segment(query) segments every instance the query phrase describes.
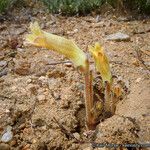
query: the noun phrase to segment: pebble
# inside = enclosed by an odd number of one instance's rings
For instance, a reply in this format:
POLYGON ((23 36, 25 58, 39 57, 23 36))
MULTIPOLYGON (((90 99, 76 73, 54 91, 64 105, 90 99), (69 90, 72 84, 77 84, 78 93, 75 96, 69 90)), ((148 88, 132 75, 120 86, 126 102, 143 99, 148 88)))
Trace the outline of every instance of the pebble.
POLYGON ((12 140, 10 143, 11 146, 13 146, 17 144, 17 141, 16 140, 12 140))
POLYGON ((80 134, 76 132, 72 134, 74 135, 73 136, 78 140, 80 140, 80 134))
POLYGON ((44 76, 40 76, 42 77, 39 77, 39 80, 44 83, 47 83, 48 82, 48 78, 44 76))
POLYGON ((115 41, 130 41, 130 36, 126 34, 120 32, 116 32, 118 33, 111 34, 106 37, 106 40, 115 41))
POLYGON ((6 61, 5 61, 0 61, 0 67, 2 67, 8 64, 7 63, 6 61))
POLYGON ((132 63, 134 66, 139 67, 139 61, 135 59, 132 63))
POLYGON ((129 21, 129 18, 125 17, 119 17, 118 16, 117 21, 121 21, 126 22, 124 21, 129 21))
POLYGON ((68 62, 66 63, 65 64, 66 67, 71 67, 72 65, 72 63, 68 62))
POLYGON ((95 20, 96 22, 97 23, 101 21, 101 19, 100 15, 97 15, 95 20))
POLYGON ((50 25, 52 25, 56 23, 56 21, 50 21, 45 24, 47 26, 45 27, 50 27, 50 25))
POLYGON ((10 111, 11 110, 7 109, 6 108, 5 113, 10 113, 10 111))
POLYGON ((30 144, 26 144, 22 149, 23 150, 30 150, 29 147, 30 149, 30 144))
POLYGON ((83 91, 84 89, 84 85, 82 84, 77 84, 77 87, 79 91, 83 91))
POLYGON ((32 79, 29 79, 25 82, 28 84, 32 82, 32 79))
POLYGON ((17 48, 17 51, 20 52, 24 52, 25 50, 21 48, 17 48))
POLYGON ((61 95, 57 92, 53 92, 52 96, 53 96, 55 100, 60 100, 61 99, 61 95))
POLYGON ((5 133, 2 135, 1 140, 3 142, 8 142, 12 140, 13 136, 13 134, 11 130, 12 130, 12 127, 10 126, 8 126, 5 133))
POLYGON ((141 78, 137 78, 135 82, 138 83, 141 81, 141 78))
POLYGON ((38 141, 36 139, 32 139, 32 144, 34 144, 38 141))
POLYGON ((39 101, 44 101, 46 99, 45 95, 38 95, 37 98, 39 101))
POLYGON ((3 75, 7 75, 8 71, 9 70, 5 69, 0 72, 0 77, 5 76, 3 75))
POLYGON ((46 131, 47 130, 47 126, 45 125, 41 127, 41 130, 46 131))
POLYGON ((24 129, 26 126, 26 124, 25 123, 21 124, 18 128, 20 130, 24 129))
POLYGON ((83 105, 83 102, 82 101, 78 101, 77 104, 78 105, 83 105))
POLYGON ((76 33, 80 30, 77 29, 74 29, 73 32, 76 33))

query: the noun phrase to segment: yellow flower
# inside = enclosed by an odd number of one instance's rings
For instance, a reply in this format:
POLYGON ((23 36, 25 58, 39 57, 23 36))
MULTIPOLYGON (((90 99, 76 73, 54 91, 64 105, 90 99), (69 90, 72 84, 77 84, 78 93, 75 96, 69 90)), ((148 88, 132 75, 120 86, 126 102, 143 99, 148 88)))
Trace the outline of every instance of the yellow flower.
POLYGON ((64 55, 71 60, 72 60, 75 65, 75 66, 79 67, 83 70, 85 70, 87 66, 87 58, 84 52, 71 40, 69 40, 65 38, 49 33, 46 32, 42 30, 41 29, 38 23, 39 22, 35 22, 30 24, 31 34, 28 34, 26 37, 26 39, 27 43, 40 47, 41 47, 56 51, 64 55))
POLYGON ((100 72, 103 82, 107 81, 107 82, 111 83, 112 82, 112 78, 110 68, 109 61, 105 53, 104 52, 103 48, 101 47, 99 43, 95 43, 95 46, 94 47, 90 46, 89 45, 89 50, 93 56, 95 61, 97 71, 100 72))

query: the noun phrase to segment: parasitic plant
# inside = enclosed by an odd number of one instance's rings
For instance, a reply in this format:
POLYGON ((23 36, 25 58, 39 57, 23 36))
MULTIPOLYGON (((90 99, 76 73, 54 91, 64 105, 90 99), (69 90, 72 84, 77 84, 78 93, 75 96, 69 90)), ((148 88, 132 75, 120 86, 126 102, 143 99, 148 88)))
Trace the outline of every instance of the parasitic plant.
MULTIPOLYGON (((90 69, 90 65, 86 55, 85 54, 74 42, 74 41, 46 32, 42 30, 37 22, 35 22, 30 24, 30 27, 31 33, 26 35, 26 43, 39 47, 48 48, 46 49, 52 50, 64 55, 65 56, 71 60, 77 68, 81 71, 84 76, 85 86, 85 93, 84 91, 85 97, 86 121, 87 129, 89 130, 93 130, 95 129, 97 124, 98 114, 102 111, 102 107, 101 103, 93 101, 93 77, 92 72, 90 69)), ((105 100, 104 105, 104 112, 109 112, 114 115, 115 108, 115 104, 116 100, 121 94, 120 88, 118 87, 114 87, 113 89, 112 82, 112 76, 111 74, 109 61, 103 49, 100 45, 99 43, 95 43, 94 48, 93 46, 89 46, 89 50, 93 56, 95 61, 96 70, 100 73, 103 82, 103 86, 105 90, 104 95, 105 100)))
POLYGON ((110 66, 108 58, 105 53, 103 49, 100 45, 99 43, 95 43, 94 47, 90 46, 89 45, 89 50, 94 58, 96 67, 96 70, 100 73, 103 83, 103 84, 105 88, 105 97, 104 110, 107 112, 112 112, 113 109, 114 111, 113 101, 112 103, 111 94, 111 89, 112 81, 112 77, 110 69, 110 66))
POLYGON ((87 127, 90 131, 91 130, 95 128, 95 121, 94 116, 92 112, 93 106, 94 105, 93 98, 92 76, 92 72, 90 71, 89 64, 88 60, 84 52, 71 40, 49 33, 46 32, 42 30, 41 29, 37 22, 33 22, 35 23, 31 23, 30 26, 31 34, 26 35, 26 43, 40 47, 46 48, 57 52, 61 54, 62 54, 68 58, 73 62, 75 66, 79 68, 82 73, 83 73, 85 81, 85 99, 86 117, 86 121, 87 127))

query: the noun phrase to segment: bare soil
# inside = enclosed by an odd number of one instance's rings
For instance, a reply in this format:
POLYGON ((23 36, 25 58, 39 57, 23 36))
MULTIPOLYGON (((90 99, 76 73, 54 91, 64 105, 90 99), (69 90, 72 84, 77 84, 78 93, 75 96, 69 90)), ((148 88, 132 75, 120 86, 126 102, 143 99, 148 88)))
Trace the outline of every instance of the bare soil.
MULTIPOLYGON (((126 144, 133 143, 145 144, 150 142, 150 82, 149 78, 150 52, 150 19, 138 20, 132 20, 124 19, 111 15, 103 16, 99 15, 99 20, 97 15, 82 17, 63 17, 59 15, 54 16, 41 11, 32 11, 27 9, 20 11, 14 10, 7 20, 2 20, 0 24, 0 92, 0 135, 2 136, 5 130, 8 125, 12 126, 13 138, 9 143, 0 143, 0 150, 54 150, 80 150, 101 149, 99 148, 92 148, 90 142, 103 143, 126 144), (103 45, 109 57, 111 64, 112 74, 126 85, 127 91, 123 98, 117 104, 115 115, 100 122, 97 127, 96 132, 94 137, 85 136, 86 129, 85 125, 84 88, 83 76, 74 67, 66 58, 54 52, 47 50, 23 45, 25 33, 27 35, 29 25, 32 20, 38 20, 44 30, 68 38, 72 39, 88 54, 88 46, 98 41, 103 45), (107 35, 118 32, 119 31, 130 35, 130 41, 122 41, 118 42, 105 40, 107 35)), ((91 57, 91 67, 94 67, 91 57)))

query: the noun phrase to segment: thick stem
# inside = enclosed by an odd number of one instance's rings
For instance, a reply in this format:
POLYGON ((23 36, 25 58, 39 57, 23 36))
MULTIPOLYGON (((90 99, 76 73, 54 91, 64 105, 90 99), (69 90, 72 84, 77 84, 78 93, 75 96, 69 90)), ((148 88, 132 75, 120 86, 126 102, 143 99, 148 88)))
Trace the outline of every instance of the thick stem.
POLYGON ((106 112, 111 112, 111 94, 110 96, 111 92, 111 86, 107 81, 105 84, 105 99, 104 108, 106 112))
POLYGON ((87 70, 84 74, 85 80, 85 101, 86 115, 86 119, 87 129, 90 130, 94 130, 96 126, 96 124, 95 117, 93 112, 94 106, 93 96, 93 92, 92 77, 92 71, 89 70, 89 64, 87 61, 87 70))

